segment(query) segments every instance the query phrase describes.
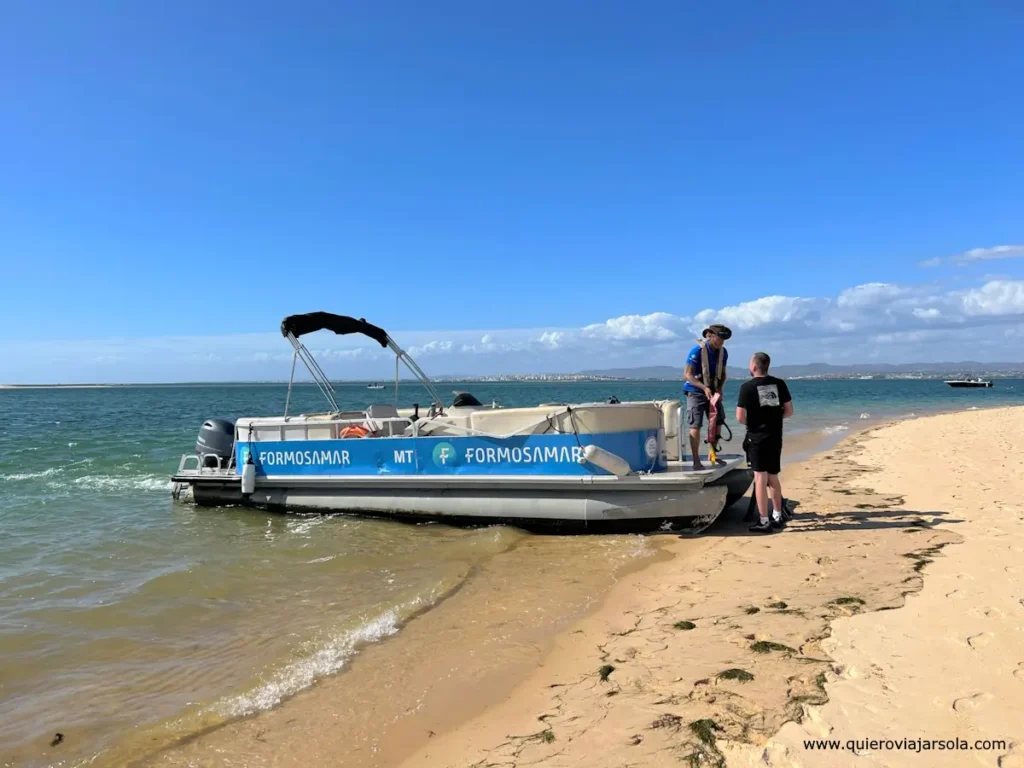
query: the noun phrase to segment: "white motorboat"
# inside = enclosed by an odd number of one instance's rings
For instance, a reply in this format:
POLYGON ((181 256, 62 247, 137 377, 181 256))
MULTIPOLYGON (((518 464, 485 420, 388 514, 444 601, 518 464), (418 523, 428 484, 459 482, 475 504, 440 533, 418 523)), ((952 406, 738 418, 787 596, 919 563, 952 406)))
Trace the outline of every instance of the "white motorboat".
POLYGON ((184 455, 172 480, 174 498, 202 505, 235 505, 303 511, 329 511, 456 524, 511 524, 530 529, 554 526, 561 529, 604 530, 669 528, 699 530, 712 523, 727 506, 745 494, 753 479, 742 455, 719 455, 716 465, 695 472, 685 455, 681 400, 565 404, 555 403, 519 408, 483 406, 470 393, 460 393, 445 406, 430 379, 382 328, 350 317, 320 312, 285 317, 280 330, 295 350, 285 409, 282 416, 239 418, 235 423, 212 418, 203 423, 194 452, 184 455), (299 338, 321 330, 367 336, 396 353, 395 403, 371 403, 363 410, 347 411, 339 409, 332 385, 299 338), (288 415, 296 361, 301 359, 331 407, 323 413, 288 415), (430 394, 430 407, 397 408, 399 363, 404 363, 430 394))
POLYGON ((965 379, 948 380, 944 382, 949 386, 955 388, 990 388, 994 385, 991 380, 987 380, 980 378, 963 378, 965 379))

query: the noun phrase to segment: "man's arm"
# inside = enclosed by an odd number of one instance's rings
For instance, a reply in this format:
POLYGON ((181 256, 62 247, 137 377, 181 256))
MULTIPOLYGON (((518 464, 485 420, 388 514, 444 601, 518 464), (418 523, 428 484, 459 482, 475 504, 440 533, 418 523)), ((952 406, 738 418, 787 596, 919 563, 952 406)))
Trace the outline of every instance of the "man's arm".
POLYGON ((783 418, 787 419, 793 416, 794 410, 793 405, 791 400, 784 404, 783 409, 783 418))
POLYGON ((747 422, 747 394, 750 388, 746 385, 741 385, 739 391, 737 399, 736 416, 737 422, 745 426, 747 422))
POLYGON ((689 383, 701 390, 710 398, 710 390, 705 384, 695 377, 693 364, 687 362, 684 371, 684 379, 689 383))
POLYGON ((794 414, 794 409, 792 401, 792 397, 787 384, 783 381, 781 384, 781 393, 783 401, 783 418, 786 419, 790 418, 794 414))

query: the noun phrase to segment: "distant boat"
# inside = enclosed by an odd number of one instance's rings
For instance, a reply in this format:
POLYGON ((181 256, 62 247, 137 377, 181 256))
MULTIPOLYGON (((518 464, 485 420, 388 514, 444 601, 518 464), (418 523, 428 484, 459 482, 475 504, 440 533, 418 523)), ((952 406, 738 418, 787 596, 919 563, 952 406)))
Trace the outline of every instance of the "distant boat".
POLYGON ((385 389, 385 384, 373 383, 367 385, 367 389, 377 390, 381 390, 385 389))
POLYGON ((969 387, 976 388, 990 388, 994 385, 991 380, 986 380, 979 378, 972 379, 966 379, 948 380, 944 382, 949 386, 956 388, 965 388, 969 387))

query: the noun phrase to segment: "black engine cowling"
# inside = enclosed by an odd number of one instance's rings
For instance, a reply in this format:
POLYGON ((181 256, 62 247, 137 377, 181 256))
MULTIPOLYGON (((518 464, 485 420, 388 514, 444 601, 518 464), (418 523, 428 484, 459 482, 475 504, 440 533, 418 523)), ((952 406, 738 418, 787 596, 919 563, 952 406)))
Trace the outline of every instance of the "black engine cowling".
POLYGON ((196 444, 196 453, 200 456, 203 466, 212 467, 225 464, 233 457, 235 428, 232 422, 221 419, 206 419, 200 429, 196 444))

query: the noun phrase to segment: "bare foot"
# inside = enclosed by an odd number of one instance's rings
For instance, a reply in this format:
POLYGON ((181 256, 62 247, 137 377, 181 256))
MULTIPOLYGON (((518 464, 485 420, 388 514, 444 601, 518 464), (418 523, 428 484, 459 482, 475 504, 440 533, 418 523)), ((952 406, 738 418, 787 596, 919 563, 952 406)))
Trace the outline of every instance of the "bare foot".
POLYGON ((704 466, 699 461, 695 461, 693 464, 693 470, 696 471, 702 471, 704 470, 704 466))

